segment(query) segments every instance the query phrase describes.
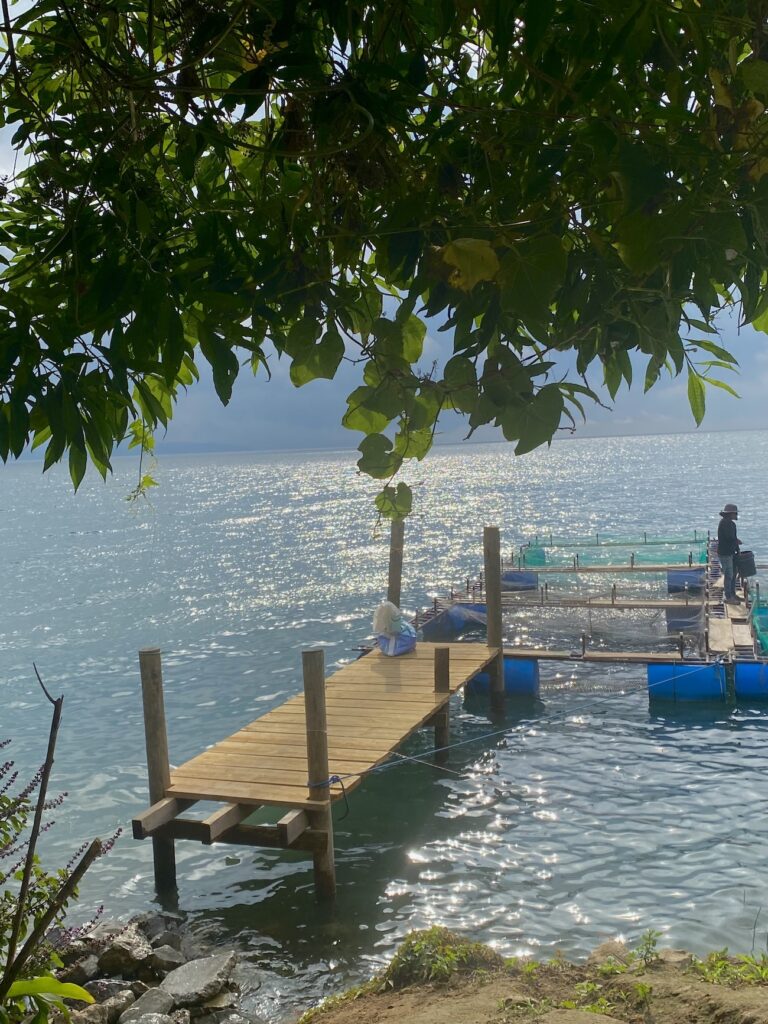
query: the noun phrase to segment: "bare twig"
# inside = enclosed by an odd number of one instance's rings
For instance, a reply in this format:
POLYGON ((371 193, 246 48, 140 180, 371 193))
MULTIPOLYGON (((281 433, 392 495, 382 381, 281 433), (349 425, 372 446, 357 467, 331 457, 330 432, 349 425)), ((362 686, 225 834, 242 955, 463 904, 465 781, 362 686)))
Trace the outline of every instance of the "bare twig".
POLYGON ((11 29, 11 21, 8 0, 2 0, 2 8, 4 19, 4 27, 8 45, 8 54, 13 75, 17 88, 19 84, 19 76, 13 36, 11 29))
POLYGON ((46 911, 38 921, 13 962, 8 965, 0 982, 0 1004, 6 995, 11 985, 28 959, 33 954, 43 935, 74 893, 81 879, 89 867, 102 854, 102 845, 100 839, 94 839, 86 850, 77 866, 54 898, 46 911))
POLYGON ((35 668, 37 676, 48 700, 53 704, 53 711, 49 734, 47 753, 42 769, 34 817, 18 896, 16 909, 8 942, 5 971, 0 986, 0 1004, 11 985, 9 978, 14 964, 16 950, 23 922, 32 873, 37 842, 42 829, 42 817, 46 800, 47 788, 54 762, 54 754, 64 698, 52 699, 35 668))

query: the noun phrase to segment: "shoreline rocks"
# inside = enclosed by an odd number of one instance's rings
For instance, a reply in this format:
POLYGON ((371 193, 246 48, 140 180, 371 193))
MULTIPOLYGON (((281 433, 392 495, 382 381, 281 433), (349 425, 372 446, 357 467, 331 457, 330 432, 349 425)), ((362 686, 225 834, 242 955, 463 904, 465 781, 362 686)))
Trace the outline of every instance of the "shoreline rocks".
POLYGON ((183 918, 172 913, 144 914, 126 924, 110 921, 102 922, 75 942, 64 954, 65 966, 59 973, 60 980, 81 984, 97 1001, 71 1013, 71 1024, 228 1024, 261 1024, 260 1020, 241 1011, 238 988, 232 977, 239 959, 235 952, 206 951, 185 932, 183 918))

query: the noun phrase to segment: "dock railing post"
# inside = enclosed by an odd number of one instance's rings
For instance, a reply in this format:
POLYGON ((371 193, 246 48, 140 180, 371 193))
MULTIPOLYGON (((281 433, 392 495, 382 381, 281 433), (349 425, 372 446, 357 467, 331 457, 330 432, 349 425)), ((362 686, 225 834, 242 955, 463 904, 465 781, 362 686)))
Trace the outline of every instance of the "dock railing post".
POLYGON ((496 707, 503 704, 504 694, 504 675, 502 645, 501 563, 500 548, 500 533, 498 527, 485 527, 483 538, 485 590, 487 623, 487 647, 497 649, 497 654, 487 666, 490 679, 490 694, 492 704, 496 707))
POLYGON ((403 518, 393 520, 391 526, 387 596, 387 600, 400 608, 401 596, 402 572, 404 545, 404 530, 405 522, 403 518))
MULTIPOLYGON (((435 759, 440 762, 448 761, 448 754, 447 747, 450 741, 449 701, 446 701, 445 705, 434 715, 434 741, 436 750, 435 759)), ((450 649, 445 646, 435 647, 434 656, 434 690, 436 694, 450 694, 450 649)))
POLYGON ((323 848, 313 852, 314 877, 316 894, 319 899, 333 899, 336 892, 333 828, 330 796, 325 683, 324 654, 322 649, 305 650, 302 655, 305 706, 308 774, 310 798, 324 803, 324 808, 309 811, 308 815, 312 828, 324 832, 327 838, 323 848))
MULTIPOLYGON (((159 648, 143 648, 139 652, 150 804, 154 804, 165 798, 170 784, 170 769, 164 705, 161 654, 159 648)), ((169 894, 175 892, 177 881, 174 842, 168 838, 152 836, 155 886, 159 894, 169 894)))

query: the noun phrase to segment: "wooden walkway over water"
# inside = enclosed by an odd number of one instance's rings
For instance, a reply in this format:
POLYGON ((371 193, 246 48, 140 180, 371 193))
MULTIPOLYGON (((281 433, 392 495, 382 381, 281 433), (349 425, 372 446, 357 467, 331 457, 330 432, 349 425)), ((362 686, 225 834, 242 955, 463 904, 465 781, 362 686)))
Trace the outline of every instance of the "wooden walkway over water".
POLYGON ((181 838, 308 850, 314 854, 317 891, 328 896, 335 890, 330 805, 357 787, 367 772, 390 758, 399 746, 420 727, 433 726, 436 749, 449 743, 448 701, 457 690, 492 663, 501 665, 500 647, 461 643, 437 645, 421 642, 412 653, 388 658, 376 650, 344 667, 325 680, 322 649, 304 652, 304 691, 172 771, 168 762, 159 650, 141 651, 141 660, 151 807, 132 821, 135 838, 153 838, 156 878, 160 889, 176 886, 173 841, 181 838), (242 823, 260 806, 277 806, 289 812, 274 826, 253 826, 242 823), (181 816, 198 801, 212 801, 222 806, 204 820, 181 816))

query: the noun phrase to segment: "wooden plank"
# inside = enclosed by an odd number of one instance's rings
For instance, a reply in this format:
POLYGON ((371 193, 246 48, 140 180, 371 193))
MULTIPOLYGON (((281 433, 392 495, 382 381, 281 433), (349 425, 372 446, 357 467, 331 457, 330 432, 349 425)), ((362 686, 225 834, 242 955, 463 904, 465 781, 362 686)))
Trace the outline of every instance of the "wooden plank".
POLYGON ((586 565, 580 564, 574 569, 573 565, 565 566, 540 566, 526 565, 521 568, 517 564, 513 566, 505 564, 504 571, 520 571, 550 574, 585 574, 616 573, 620 574, 649 573, 653 574, 683 571, 688 572, 695 571, 706 572, 707 563, 694 562, 691 566, 687 563, 671 564, 632 564, 628 562, 623 564, 619 563, 598 565, 586 565))
POLYGON ((297 841, 297 840, 309 827, 309 819, 305 811, 301 810, 294 810, 285 815, 277 822, 276 827, 281 837, 284 846, 289 846, 297 841))
POLYGON ((132 827, 133 837, 139 841, 147 838, 160 826, 171 820, 194 804, 195 800, 180 800, 170 797, 165 797, 154 804, 147 810, 132 819, 132 827))
POLYGON ((214 812, 202 822, 205 833, 202 842, 209 845, 219 838, 232 827, 239 824, 255 811, 256 807, 239 804, 230 804, 214 812))
MULTIPOLYGON (((262 804, 290 808, 296 807, 321 810, 326 804, 308 798, 307 787, 285 786, 278 786, 271 783, 257 784, 249 784, 201 779, 194 776, 171 780, 169 793, 175 797, 224 802, 239 802, 255 806, 262 804)), ((342 793, 340 787, 331 787, 331 800, 341 799, 342 793)), ((350 786, 345 785, 349 791, 350 786)))
MULTIPOLYGON (((259 825, 236 825, 218 838, 216 842, 229 844, 270 848, 285 848, 284 835, 278 824, 273 826, 259 825)), ((168 839, 188 839, 204 841, 203 822, 186 819, 175 819, 159 828, 159 834, 168 839)), ((292 841, 291 848, 311 852, 321 848, 327 841, 326 835, 318 830, 306 829, 292 841)))
MULTIPOLYGON (((306 778, 307 766, 307 756, 282 757, 279 761, 270 755, 226 754, 217 754, 211 756, 201 755, 184 764, 185 771, 193 769, 199 764, 248 769, 255 773, 266 769, 278 773, 284 770, 303 770, 306 778)), ((368 758, 355 760, 335 759, 331 756, 329 762, 331 772, 337 774, 353 773, 363 771, 370 763, 368 758)))
POLYGON ((707 622, 708 634, 708 649, 714 653, 726 653, 733 650, 734 646, 733 632, 732 625, 728 619, 722 619, 709 617, 707 622))
POLYGON ((742 624, 732 623, 732 630, 734 642, 735 646, 753 647, 754 643, 751 627, 746 624, 742 624))

